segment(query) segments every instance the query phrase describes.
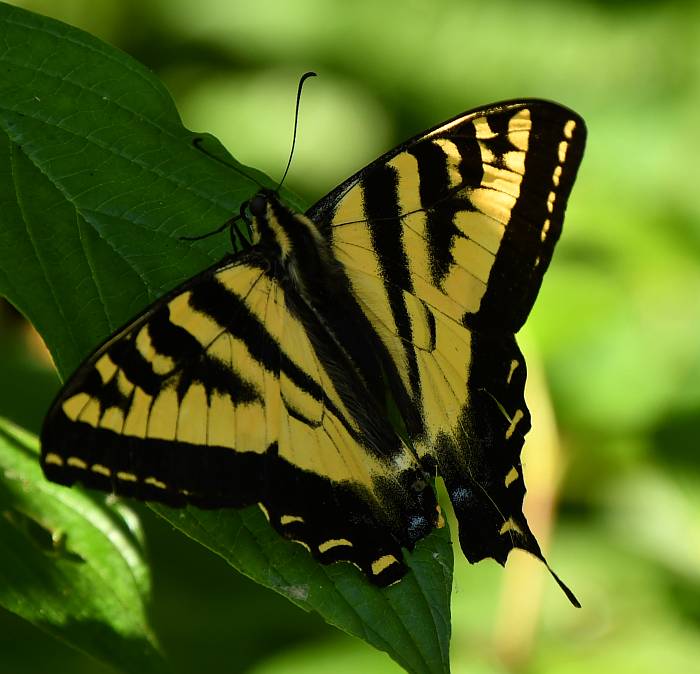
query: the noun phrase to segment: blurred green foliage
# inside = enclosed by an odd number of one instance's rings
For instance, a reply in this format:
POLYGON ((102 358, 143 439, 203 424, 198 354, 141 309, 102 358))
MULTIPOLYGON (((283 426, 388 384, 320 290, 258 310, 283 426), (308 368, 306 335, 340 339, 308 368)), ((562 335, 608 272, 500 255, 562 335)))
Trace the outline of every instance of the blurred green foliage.
MULTIPOLYGON (((589 144, 571 201, 562 238, 523 338, 526 354, 540 355, 551 392, 558 442, 565 461, 557 523, 548 557, 584 603, 580 612, 568 607, 553 584, 545 585, 543 605, 532 614, 533 597, 513 591, 515 577, 545 582, 544 571, 515 553, 506 572, 487 562, 471 567, 458 555, 455 571, 453 671, 490 674, 514 671, 575 674, 597 670, 622 674, 694 671, 700 660, 700 202, 695 189, 700 142, 700 7, 695 3, 448 1, 237 0, 62 0, 30 0, 13 3, 76 25, 119 47, 156 71, 172 92, 187 127, 216 134, 239 160, 277 177, 284 168, 290 140, 296 79, 311 68, 322 76, 308 84, 302 104, 300 135, 288 185, 311 201, 394 144, 469 107, 506 98, 532 96, 554 99, 580 112, 589 126, 589 144)), ((396 671, 397 666, 365 645, 340 634, 276 596, 231 573, 224 563, 176 534, 142 508, 154 577, 153 624, 178 672, 396 671)), ((16 346, 22 333, 5 320, 0 335, 0 378, 14 383, 0 389, 0 412, 35 431, 57 382, 29 349, 16 346)), ((21 674, 47 671, 102 672, 104 668, 50 640, 8 613, 0 613, 0 670, 21 674)), ((533 464, 545 407, 530 399, 534 428, 524 459, 533 464)))

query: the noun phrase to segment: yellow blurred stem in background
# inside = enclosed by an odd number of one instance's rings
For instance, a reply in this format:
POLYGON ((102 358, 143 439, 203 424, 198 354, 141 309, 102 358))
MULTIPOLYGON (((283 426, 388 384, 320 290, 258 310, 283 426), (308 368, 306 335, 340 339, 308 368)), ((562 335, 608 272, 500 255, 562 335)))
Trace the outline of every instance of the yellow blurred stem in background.
MULTIPOLYGON (((541 359, 532 341, 525 340, 528 373, 525 396, 533 418, 533 426, 527 436, 521 457, 527 489, 524 505, 524 512, 548 562, 554 561, 555 569, 575 590, 575 586, 562 570, 556 569, 556 560, 549 559, 548 550, 555 518, 559 492, 565 468, 565 462, 552 403, 541 359)), ((516 548, 509 557, 504 576, 502 593, 495 621, 493 646, 496 657, 509 671, 522 671, 527 665, 535 646, 537 629, 541 614, 543 591, 552 580, 540 561, 516 548)))

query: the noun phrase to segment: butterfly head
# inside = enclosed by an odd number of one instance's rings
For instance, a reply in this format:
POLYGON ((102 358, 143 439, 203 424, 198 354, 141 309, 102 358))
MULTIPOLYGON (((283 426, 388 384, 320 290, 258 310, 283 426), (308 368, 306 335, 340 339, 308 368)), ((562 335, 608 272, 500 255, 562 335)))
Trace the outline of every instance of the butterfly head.
POLYGON ((280 203, 279 198, 273 190, 263 188, 244 204, 243 209, 251 216, 245 218, 250 224, 252 236, 252 243, 262 249, 269 255, 282 259, 289 253, 289 243, 284 224, 286 207, 280 203))
POLYGON ((248 201, 247 207, 251 214, 255 218, 260 218, 265 217, 267 210, 270 195, 275 195, 272 191, 264 188, 248 201))

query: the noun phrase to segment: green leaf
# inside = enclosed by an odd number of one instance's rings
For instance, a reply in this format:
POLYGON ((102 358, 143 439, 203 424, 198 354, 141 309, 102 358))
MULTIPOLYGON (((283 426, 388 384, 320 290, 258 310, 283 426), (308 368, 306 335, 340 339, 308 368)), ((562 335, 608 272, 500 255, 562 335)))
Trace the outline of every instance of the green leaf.
POLYGON ((154 504, 153 509, 185 533, 220 555, 231 565, 257 582, 278 592, 303 609, 316 611, 330 624, 385 651, 409 672, 449 672, 450 607, 453 555, 447 526, 425 538, 407 558, 411 571, 398 583, 383 590, 371 585, 359 570, 345 563, 322 566, 315 561, 302 546, 282 538, 273 531, 257 506, 240 511, 206 511, 190 508, 180 511, 154 504))
MULTIPOLYGON (((69 26, 5 5, 0 5, 0 66, 0 125, 2 129, 0 200, 3 227, 0 236, 0 288, 42 333, 62 374, 74 368, 97 341, 165 291, 229 252, 226 237, 215 237, 197 243, 183 242, 180 238, 210 231, 227 219, 267 179, 250 169, 243 173, 218 164, 191 144, 195 135, 183 128, 168 92, 149 71, 124 54, 69 26)), ((210 151, 217 152, 214 142, 207 141, 210 151)))
MULTIPOLYGON (((262 185, 273 185, 266 177, 228 157, 213 138, 206 138, 206 148, 232 164, 230 169, 193 147, 194 134, 183 127, 168 93, 149 71, 122 53, 81 32, 59 23, 0 3, 0 128, 0 173, 0 291, 37 326, 54 356, 59 372, 65 376, 106 336, 157 297, 232 252, 227 235, 187 243, 179 238, 212 231, 228 219, 262 185)), ((407 560, 414 571, 398 584, 382 590, 370 585, 364 576, 347 563, 321 567, 301 547, 279 538, 256 509, 205 512, 190 508, 179 512, 158 506, 157 511, 185 533, 222 556, 236 569, 287 597, 302 608, 319 612, 328 622, 386 652, 410 672, 449 672, 450 604, 452 553, 447 528, 432 533, 407 560)))
POLYGON ((38 462, 38 440, 0 418, 0 540, 3 544, 0 559, 0 605, 87 654, 129 672, 163 672, 163 663, 145 617, 146 603, 150 590, 150 580, 140 541, 117 509, 100 503, 76 490, 67 490, 49 483, 43 478, 38 462))

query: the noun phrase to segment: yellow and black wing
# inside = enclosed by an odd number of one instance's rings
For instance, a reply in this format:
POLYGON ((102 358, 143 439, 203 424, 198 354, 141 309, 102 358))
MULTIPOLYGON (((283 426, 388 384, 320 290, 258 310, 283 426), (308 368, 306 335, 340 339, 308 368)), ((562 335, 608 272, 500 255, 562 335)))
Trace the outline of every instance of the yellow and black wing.
POLYGON ((395 362, 401 380, 392 382, 412 442, 426 470, 436 470, 444 479, 459 522, 461 548, 471 562, 490 556, 503 563, 513 546, 543 557, 521 511, 525 489, 519 455, 531 419, 524 399, 525 363, 513 336, 529 314, 562 227, 565 208, 583 152, 586 132, 583 120, 571 110, 540 100, 507 102, 465 113, 411 140, 374 162, 333 191, 307 213, 330 240, 335 257, 341 262, 362 309, 395 362))
POLYGON ((369 435, 338 390, 329 364, 317 356, 322 349, 309 318, 289 309, 295 302, 293 289, 285 291, 270 271, 270 260, 251 250, 209 269, 159 301, 102 345, 68 381, 45 420, 42 435, 42 465, 48 479, 67 485, 75 482, 123 495, 175 505, 190 503, 204 508, 241 507, 258 503, 274 527, 286 537, 302 543, 323 563, 346 560, 356 563, 375 583, 386 586, 405 572, 401 548, 410 548, 438 523, 439 514, 432 490, 423 483, 424 471, 398 436, 385 423, 369 435))

